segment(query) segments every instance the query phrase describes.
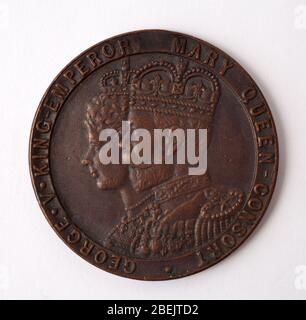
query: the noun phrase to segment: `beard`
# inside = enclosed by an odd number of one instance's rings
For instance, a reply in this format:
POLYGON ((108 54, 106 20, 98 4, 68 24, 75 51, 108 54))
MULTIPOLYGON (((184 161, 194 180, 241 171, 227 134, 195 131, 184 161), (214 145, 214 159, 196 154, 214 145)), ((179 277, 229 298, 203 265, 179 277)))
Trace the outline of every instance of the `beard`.
POLYGON ((98 188, 102 190, 116 189, 123 185, 128 177, 128 168, 121 165, 111 165, 113 164, 106 165, 96 164, 92 167, 94 168, 96 173, 97 173, 96 183, 98 188))
POLYGON ((158 185, 168 179, 169 179, 172 174, 173 170, 173 166, 168 166, 163 164, 161 165, 153 165, 150 167, 143 168, 131 166, 129 170, 129 176, 133 189, 137 192, 143 191, 150 188, 158 185))

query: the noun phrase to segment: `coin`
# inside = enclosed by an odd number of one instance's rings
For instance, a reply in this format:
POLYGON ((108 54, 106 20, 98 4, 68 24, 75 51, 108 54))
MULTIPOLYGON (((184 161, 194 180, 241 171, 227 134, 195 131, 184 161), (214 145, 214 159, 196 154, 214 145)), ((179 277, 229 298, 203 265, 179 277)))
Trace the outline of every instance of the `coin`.
MULTIPOLYGON (((245 70, 233 59, 222 51, 206 42, 184 34, 161 30, 143 30, 124 34, 102 41, 84 52, 67 65, 54 80, 43 96, 35 116, 31 132, 29 156, 31 177, 37 199, 44 214, 60 238, 76 253, 95 266, 117 275, 141 280, 162 280, 178 278, 199 272, 217 263, 239 247, 256 227, 266 211, 275 186, 278 163, 278 147, 276 130, 271 112, 261 91, 245 70), (201 129, 206 130, 207 168, 199 174, 189 174, 193 163, 129 163, 124 161, 105 163, 101 159, 101 153, 107 142, 101 141, 101 131, 108 129, 122 137, 123 123, 131 125, 130 130, 145 129, 148 133, 163 129, 180 130, 182 134, 201 129)), ((124 153, 123 139, 116 143, 118 156, 124 153)), ((174 145, 173 154, 178 153, 179 145, 174 145)), ((189 159, 191 150, 182 152, 189 159)), ((128 148, 136 147, 135 141, 128 148)))

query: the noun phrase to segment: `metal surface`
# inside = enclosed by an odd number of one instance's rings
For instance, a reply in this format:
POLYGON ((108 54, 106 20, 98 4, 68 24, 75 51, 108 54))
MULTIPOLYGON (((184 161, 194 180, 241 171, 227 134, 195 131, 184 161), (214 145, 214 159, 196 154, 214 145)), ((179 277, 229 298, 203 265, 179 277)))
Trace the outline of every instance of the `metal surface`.
POLYGON ((91 263, 104 270, 126 277, 147 280, 162 280, 182 277, 206 269, 230 254, 246 239, 260 221, 270 201, 276 180, 278 160, 277 136, 271 112, 259 88, 239 64, 223 52, 206 42, 186 35, 160 30, 145 30, 120 35, 99 43, 87 50, 71 62, 54 80, 43 97, 36 114, 31 133, 29 158, 32 181, 40 206, 52 227, 71 249, 91 263), (149 130, 156 128, 208 128, 208 170, 204 175, 196 176, 188 175, 186 165, 179 164, 141 165, 102 165, 99 161, 99 131, 104 127, 119 128, 122 120, 130 120, 134 128, 145 128, 149 130))

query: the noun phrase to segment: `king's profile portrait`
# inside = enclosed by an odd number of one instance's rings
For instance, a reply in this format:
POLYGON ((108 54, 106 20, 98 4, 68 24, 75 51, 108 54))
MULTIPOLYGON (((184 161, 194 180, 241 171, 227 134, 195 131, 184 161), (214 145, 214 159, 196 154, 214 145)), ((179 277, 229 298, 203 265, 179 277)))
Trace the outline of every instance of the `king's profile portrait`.
POLYGON ((215 239, 228 229, 234 221, 243 205, 244 193, 238 188, 212 184, 209 172, 209 161, 207 171, 200 175, 188 175, 188 164, 111 164, 102 164, 99 158, 99 151, 102 143, 99 138, 100 131, 106 128, 116 129, 120 133, 122 121, 129 121, 134 129, 143 128, 151 131, 157 128, 184 129, 206 129, 208 150, 212 135, 215 134, 213 127, 215 111, 218 105, 221 90, 218 80, 213 73, 203 67, 191 67, 186 59, 176 57, 176 61, 169 62, 165 57, 147 61, 136 67, 131 67, 129 58, 122 58, 121 67, 103 74, 97 87, 97 95, 88 102, 84 110, 84 120, 88 145, 87 151, 81 163, 87 167, 101 193, 113 190, 119 192, 125 209, 121 216, 121 221, 113 226, 103 241, 104 246, 116 252, 134 257, 145 258, 175 257, 197 248, 215 239))

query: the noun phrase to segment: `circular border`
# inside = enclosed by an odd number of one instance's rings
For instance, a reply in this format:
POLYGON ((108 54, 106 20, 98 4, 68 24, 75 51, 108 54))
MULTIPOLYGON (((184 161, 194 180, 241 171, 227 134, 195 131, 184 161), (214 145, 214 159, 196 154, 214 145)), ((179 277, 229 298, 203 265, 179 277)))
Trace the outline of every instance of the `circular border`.
POLYGON ((73 60, 58 74, 49 87, 43 97, 36 112, 32 126, 29 147, 29 162, 31 178, 36 197, 45 216, 52 227, 61 238, 73 251, 92 264, 106 271, 129 278, 145 280, 165 280, 183 277, 203 270, 221 261, 241 245, 253 231, 263 216, 270 202, 276 182, 279 155, 277 134, 273 118, 267 103, 259 88, 247 72, 233 59, 219 49, 202 40, 184 34, 162 30, 140 30, 119 35, 98 43, 86 50, 73 60), (49 151, 53 128, 58 115, 68 96, 82 81, 99 68, 112 61, 130 55, 160 51, 151 49, 142 51, 136 43, 143 34, 152 41, 145 46, 153 45, 156 39, 172 39, 168 50, 162 50, 162 53, 177 54, 203 64, 212 72, 222 78, 237 96, 249 117, 252 127, 257 161, 253 180, 254 184, 238 217, 231 227, 210 244, 204 246, 200 249, 185 256, 160 261, 135 259, 117 255, 93 241, 76 226, 72 223, 57 197, 54 189, 50 172, 49 151), (233 79, 238 71, 239 86, 234 86, 233 79), (102 60, 98 52, 105 53, 102 60), (206 52, 204 57, 200 56, 202 52, 206 52))

